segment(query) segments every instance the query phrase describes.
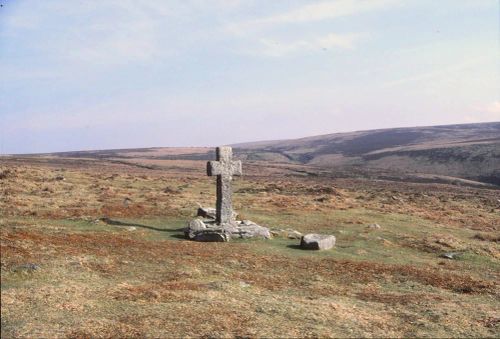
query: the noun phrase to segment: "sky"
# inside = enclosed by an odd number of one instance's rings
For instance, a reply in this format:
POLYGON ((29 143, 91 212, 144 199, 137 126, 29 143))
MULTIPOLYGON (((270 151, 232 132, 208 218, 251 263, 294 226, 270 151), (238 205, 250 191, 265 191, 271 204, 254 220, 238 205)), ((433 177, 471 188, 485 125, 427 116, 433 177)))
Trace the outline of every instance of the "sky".
POLYGON ((0 0, 0 91, 0 154, 29 153, 98 149, 183 146, 211 146, 251 141, 295 138, 330 133, 382 128, 500 121, 500 12, 498 0, 337 0, 320 1, 278 0, 85 0, 0 0))

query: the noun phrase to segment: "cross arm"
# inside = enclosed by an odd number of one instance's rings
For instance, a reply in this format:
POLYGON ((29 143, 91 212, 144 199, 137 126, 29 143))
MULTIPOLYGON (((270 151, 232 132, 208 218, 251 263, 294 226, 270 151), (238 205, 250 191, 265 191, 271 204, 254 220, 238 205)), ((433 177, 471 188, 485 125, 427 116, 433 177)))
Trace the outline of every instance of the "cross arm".
POLYGON ((208 161, 207 164, 207 174, 208 176, 212 176, 221 175, 222 173, 221 163, 218 161, 208 161))
POLYGON ((239 161, 232 161, 231 164, 231 169, 232 175, 237 176, 241 176, 242 174, 242 162, 238 160, 239 161))

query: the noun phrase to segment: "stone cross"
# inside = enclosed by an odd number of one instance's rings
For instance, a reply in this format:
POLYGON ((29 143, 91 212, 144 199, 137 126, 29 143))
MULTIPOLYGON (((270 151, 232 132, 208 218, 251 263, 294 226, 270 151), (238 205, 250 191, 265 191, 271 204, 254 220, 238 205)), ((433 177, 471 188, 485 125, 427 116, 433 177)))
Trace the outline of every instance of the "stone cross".
POLYGON ((232 147, 216 147, 216 157, 217 161, 209 161, 207 164, 207 176, 217 176, 217 190, 216 213, 216 222, 221 225, 232 223, 232 198, 231 181, 233 176, 242 176, 242 165, 241 161, 232 161, 232 147))

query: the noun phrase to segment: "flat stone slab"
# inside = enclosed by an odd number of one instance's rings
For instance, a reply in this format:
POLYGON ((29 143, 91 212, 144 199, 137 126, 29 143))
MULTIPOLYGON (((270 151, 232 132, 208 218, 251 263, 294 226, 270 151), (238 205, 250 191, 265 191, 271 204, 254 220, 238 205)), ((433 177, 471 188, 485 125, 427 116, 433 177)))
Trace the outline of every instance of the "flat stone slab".
POLYGON ((203 231, 199 231, 194 234, 192 240, 202 242, 226 242, 230 240, 230 235, 224 232, 225 231, 209 230, 201 230, 203 231))
POLYGON ((240 238, 244 239, 253 238, 261 238, 268 239, 272 238, 270 230, 266 227, 261 226, 249 220, 239 221, 234 221, 234 222, 222 225, 218 225, 215 220, 208 220, 194 219, 189 222, 188 227, 186 227, 184 231, 186 238, 196 241, 203 241, 207 242, 214 241, 228 241, 232 238, 240 238))
POLYGON ((335 245, 336 240, 335 236, 331 235, 313 234, 305 234, 301 239, 300 247, 303 249, 314 250, 327 250, 333 248, 335 245))

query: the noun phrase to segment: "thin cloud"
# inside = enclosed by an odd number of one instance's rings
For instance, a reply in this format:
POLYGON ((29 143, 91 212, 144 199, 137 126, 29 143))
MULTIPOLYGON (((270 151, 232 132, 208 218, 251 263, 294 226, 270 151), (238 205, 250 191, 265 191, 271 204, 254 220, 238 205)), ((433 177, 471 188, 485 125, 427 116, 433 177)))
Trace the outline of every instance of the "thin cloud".
POLYGON ((310 39, 305 39, 288 42, 274 39, 262 38, 257 40, 256 47, 240 51, 240 53, 252 55, 274 57, 280 57, 288 55, 304 53, 315 51, 321 52, 331 49, 353 49, 355 45, 362 37, 366 37, 368 34, 353 33, 341 34, 331 33, 326 35, 310 39))
POLYGON ((398 4, 401 0, 360 0, 356 1, 348 0, 340 0, 336 1, 328 1, 305 5, 301 7, 279 14, 267 17, 230 24, 225 28, 230 33, 241 34, 250 31, 264 29, 268 27, 280 24, 313 22, 345 16, 349 16, 361 13, 386 8, 398 4))

